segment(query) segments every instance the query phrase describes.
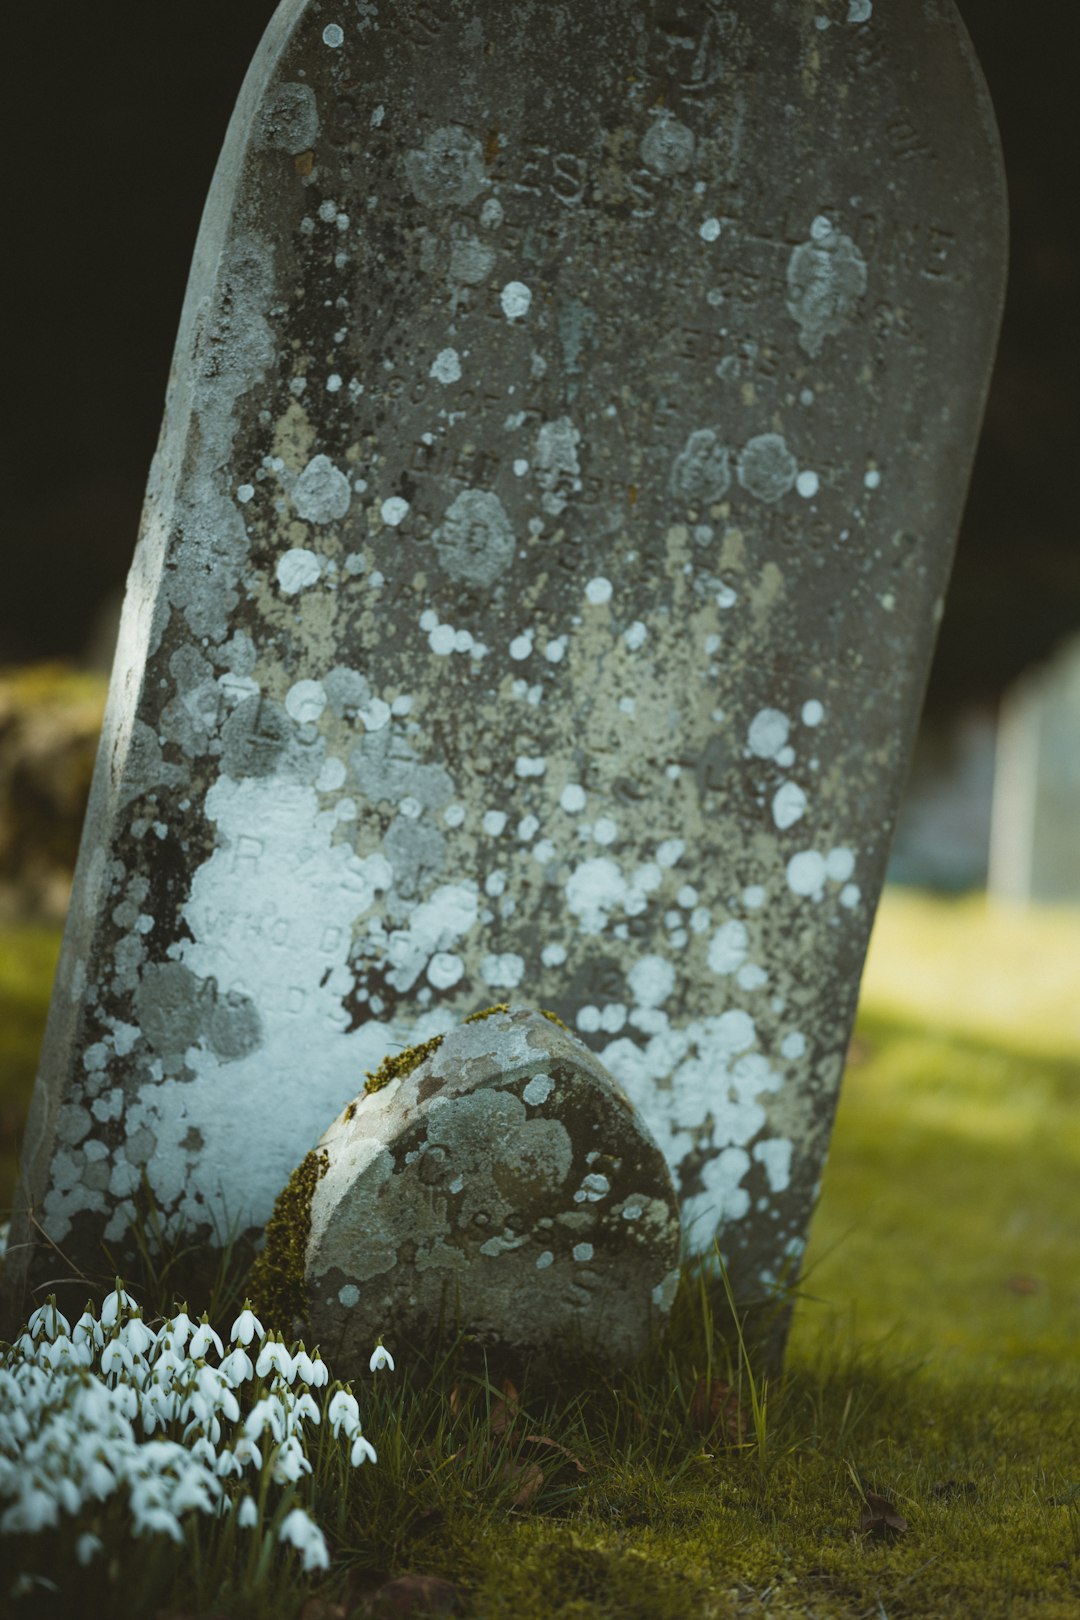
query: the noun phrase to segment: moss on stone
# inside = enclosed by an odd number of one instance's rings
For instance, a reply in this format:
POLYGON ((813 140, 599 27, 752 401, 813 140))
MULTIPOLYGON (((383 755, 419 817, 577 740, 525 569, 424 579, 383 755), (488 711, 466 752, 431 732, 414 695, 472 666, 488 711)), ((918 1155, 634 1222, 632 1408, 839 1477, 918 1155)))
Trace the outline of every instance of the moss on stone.
POLYGON ((494 1015, 509 1012, 509 1003, 500 1003, 484 1009, 478 1010, 467 1016, 464 1021, 467 1024, 484 1020, 494 1015))
POLYGON ((375 1072, 367 1071, 364 1093, 370 1095, 382 1089, 392 1081, 403 1078, 414 1071, 423 1061, 442 1045, 443 1035, 438 1035, 426 1041, 385 1057, 375 1072))
POLYGON ((311 1150, 295 1170, 278 1196, 266 1230, 266 1242, 251 1271, 248 1287, 251 1298, 266 1327, 280 1332, 288 1339, 303 1330, 306 1314, 304 1279, 305 1259, 311 1219, 311 1207, 317 1185, 329 1168, 329 1154, 324 1150, 311 1150))
POLYGON ((568 1025, 554 1012, 548 1009, 540 1009, 541 1015, 568 1033, 572 1033, 568 1025))

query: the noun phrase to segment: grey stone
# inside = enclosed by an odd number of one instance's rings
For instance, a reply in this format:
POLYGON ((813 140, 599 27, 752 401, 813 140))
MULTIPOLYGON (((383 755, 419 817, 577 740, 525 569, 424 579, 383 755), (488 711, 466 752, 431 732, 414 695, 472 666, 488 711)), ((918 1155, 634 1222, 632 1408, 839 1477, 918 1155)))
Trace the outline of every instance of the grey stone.
POLYGON ((378 1338, 392 1348, 433 1343, 438 1327, 465 1330, 488 1350, 548 1359, 580 1348, 619 1364, 638 1356, 671 1307, 679 1277, 680 1219, 677 1198, 663 1154, 621 1089, 584 1044, 548 1018, 520 1005, 452 1029, 414 1071, 357 1100, 328 1129, 317 1146, 328 1162, 313 1196, 304 1269, 309 1328, 343 1378, 361 1372, 378 1338))
POLYGON ((1004 262, 1003 190, 992 113, 955 8, 944 0, 817 13, 770 0, 590 0, 543 8, 505 0, 399 0, 334 24, 312 3, 280 6, 241 93, 200 231, 128 598, 61 966, 23 1155, 24 1201, 13 1228, 8 1295, 56 1273, 51 1248, 31 1252, 29 1211, 71 1264, 97 1271, 103 1234, 121 1260, 129 1204, 123 1143, 155 1143, 145 1168, 168 1233, 207 1243, 235 1223, 257 1235, 290 1168, 385 1052, 451 1030, 497 986, 557 1011, 609 1069, 665 1152, 693 1250, 719 1241, 743 1299, 763 1296, 796 1270, 821 1173, 863 960, 944 591, 999 316, 1004 262), (53 1174, 58 1108, 88 1099, 111 1189, 53 1174), (133 880, 147 889, 127 921, 133 880))
POLYGON ((1048 661, 1025 672, 1007 693, 999 715, 990 843, 989 889, 996 897, 1015 902, 1080 903, 1080 636, 1061 644, 1048 661))

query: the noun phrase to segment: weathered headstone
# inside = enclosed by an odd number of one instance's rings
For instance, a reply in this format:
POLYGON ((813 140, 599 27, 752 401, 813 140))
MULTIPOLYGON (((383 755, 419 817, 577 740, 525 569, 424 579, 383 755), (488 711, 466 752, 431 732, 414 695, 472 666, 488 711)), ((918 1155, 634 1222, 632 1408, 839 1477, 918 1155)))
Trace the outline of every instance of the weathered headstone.
POLYGON ((314 1149, 317 1163, 302 1212, 283 1199, 282 1254, 304 1260, 299 1329, 324 1348, 342 1378, 364 1370, 374 1342, 383 1336, 391 1347, 430 1344, 436 1331, 459 1327, 487 1349, 519 1358, 585 1349, 624 1364, 647 1348, 650 1331, 669 1311, 678 1284, 681 1228, 678 1200, 664 1156, 635 1110, 596 1058, 573 1034, 528 1007, 511 1007, 468 1021, 409 1057, 421 1061, 351 1102, 314 1149), (287 1229, 297 1219, 307 1220, 307 1234, 287 1229))
POLYGON ((1005 695, 999 719, 991 836, 989 888, 996 897, 1017 902, 1080 903, 1080 637, 1066 641, 1046 664, 1027 671, 1005 695))
MULTIPOLYGON (((737 0, 580 0, 558 7, 501 0, 374 0, 350 7, 284 0, 244 85, 201 228, 124 619, 104 738, 24 1159, 26 1199, 43 1232, 71 1261, 96 1266, 101 1236, 119 1249, 144 1170, 171 1232, 208 1235, 229 1220, 257 1233, 291 1167, 387 1051, 448 1029, 496 991, 553 1008, 595 1048, 665 1150, 693 1248, 720 1241, 744 1300, 796 1268, 821 1173, 863 958, 938 618, 998 324, 1005 256, 1003 191, 992 109, 951 0, 737 0)), ((42 1246, 16 1250, 35 1286, 63 1266, 42 1246)))

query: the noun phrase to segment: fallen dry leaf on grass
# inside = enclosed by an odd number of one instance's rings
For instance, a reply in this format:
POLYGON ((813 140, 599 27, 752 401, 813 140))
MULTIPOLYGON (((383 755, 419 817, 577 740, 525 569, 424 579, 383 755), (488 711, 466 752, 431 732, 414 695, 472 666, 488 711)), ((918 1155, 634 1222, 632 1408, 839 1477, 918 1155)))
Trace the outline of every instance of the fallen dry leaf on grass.
POLYGON ((890 1539, 905 1533, 909 1527, 907 1521, 886 1498, 870 1490, 864 1490, 864 1506, 860 1519, 859 1529, 862 1534, 878 1539, 890 1539))
POLYGON ((690 1401, 689 1416, 694 1427, 704 1435, 717 1431, 728 1444, 741 1445, 749 1427, 749 1422, 734 1390, 722 1380, 699 1378, 690 1401))
POLYGON ((441 1617, 451 1615, 458 1610, 461 1589, 449 1581, 434 1576, 418 1574, 406 1574, 385 1583, 363 1600, 354 1612, 368 1620, 415 1620, 421 1617, 441 1617))

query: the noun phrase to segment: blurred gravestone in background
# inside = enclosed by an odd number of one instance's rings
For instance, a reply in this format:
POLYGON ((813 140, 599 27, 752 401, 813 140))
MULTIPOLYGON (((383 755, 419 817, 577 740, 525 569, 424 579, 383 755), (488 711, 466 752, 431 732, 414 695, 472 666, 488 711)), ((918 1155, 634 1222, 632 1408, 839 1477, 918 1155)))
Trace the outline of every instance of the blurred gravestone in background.
POLYGON ((1050 661, 1027 672, 1005 695, 999 719, 990 865, 990 891, 996 897, 1018 902, 1036 901, 1080 904, 1080 636, 1062 644, 1050 661))
POLYGON ((989 707, 966 705, 952 714, 924 717, 899 813, 888 866, 887 882, 953 893, 986 886, 995 770, 996 714, 989 707))
POLYGON ((514 8, 447 3, 342 25, 291 2, 280 9, 243 91, 203 223, 130 594, 28 1144, 26 1189, 48 1237, 90 1264, 102 1235, 120 1244, 144 1168, 171 1232, 209 1235, 231 1218, 257 1233, 287 1172, 386 1050, 442 1032, 495 989, 550 1004, 597 1049, 665 1150, 695 1249, 719 1236, 743 1296, 767 1295, 798 1263, 823 1161, 869 931, 936 630, 1000 312, 1005 232, 995 127, 978 71, 952 7, 852 4, 794 18, 786 5, 571 6, 539 33, 514 8))

